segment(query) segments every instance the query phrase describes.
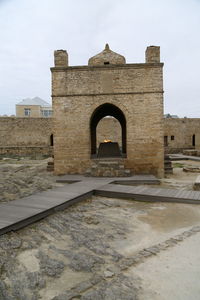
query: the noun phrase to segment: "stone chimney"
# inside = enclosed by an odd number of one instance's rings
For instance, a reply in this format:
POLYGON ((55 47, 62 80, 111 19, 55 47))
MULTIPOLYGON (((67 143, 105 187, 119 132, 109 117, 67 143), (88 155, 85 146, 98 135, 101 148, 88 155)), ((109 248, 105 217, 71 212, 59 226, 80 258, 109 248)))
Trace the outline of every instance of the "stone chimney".
POLYGON ((66 50, 57 50, 55 51, 54 52, 54 59, 55 67, 68 67, 68 54, 66 50))
POLYGON ((147 47, 145 54, 145 62, 148 63, 160 63, 160 47, 158 46, 151 46, 147 47))

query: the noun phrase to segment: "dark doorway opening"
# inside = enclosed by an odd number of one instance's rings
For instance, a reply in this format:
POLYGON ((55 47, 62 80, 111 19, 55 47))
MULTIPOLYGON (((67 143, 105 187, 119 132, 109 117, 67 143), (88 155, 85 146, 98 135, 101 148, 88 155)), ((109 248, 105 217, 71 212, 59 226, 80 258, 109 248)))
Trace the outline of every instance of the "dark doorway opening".
POLYGON ((195 134, 193 134, 192 139, 192 146, 196 147, 195 146, 195 134))
POLYGON ((50 146, 53 146, 54 143, 53 138, 53 134, 51 134, 50 137, 50 146))
MULTIPOLYGON (((125 117, 123 113, 118 107, 114 105, 109 103, 104 103, 106 104, 101 105, 97 108, 96 108, 91 117, 90 122, 91 145, 91 157, 93 158, 97 157, 97 151, 98 153, 97 144, 97 136, 96 132, 97 126, 100 120, 105 117, 107 116, 111 116, 117 119, 119 122, 121 126, 121 130, 122 134, 121 133, 122 143, 122 147, 120 153, 121 156, 126 157, 126 121, 125 117)), ((109 146, 113 147, 112 142, 109 146)), ((112 157, 112 156, 113 155, 109 156, 112 157)))
POLYGON ((164 136, 164 146, 167 147, 168 145, 168 136, 164 136))

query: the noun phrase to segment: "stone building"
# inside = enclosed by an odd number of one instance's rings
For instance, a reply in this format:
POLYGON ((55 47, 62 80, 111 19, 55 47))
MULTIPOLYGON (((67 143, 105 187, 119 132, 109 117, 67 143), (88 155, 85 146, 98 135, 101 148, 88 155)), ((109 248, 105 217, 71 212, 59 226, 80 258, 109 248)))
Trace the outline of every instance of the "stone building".
POLYGON ((16 104, 16 117, 30 117, 34 118, 47 117, 51 117, 52 115, 52 107, 49 103, 38 97, 36 97, 31 99, 29 98, 25 99, 20 102, 16 104))
MULTIPOLYGON (((116 119, 119 125, 121 140, 121 146, 118 157, 108 157, 106 162, 110 163, 109 159, 116 160, 120 160, 125 169, 129 169, 132 174, 154 174, 160 177, 163 176, 164 154, 163 135, 163 63, 160 63, 160 47, 151 46, 146 49, 146 63, 127 64, 124 57, 110 50, 107 44, 105 49, 100 53, 89 59, 88 65, 84 66, 68 66, 68 55, 66 51, 62 50, 54 51, 55 67, 51 68, 52 76, 52 92, 54 116, 53 121, 54 145, 54 165, 56 174, 83 174, 98 161, 105 160, 105 157, 99 155, 99 150, 97 143, 97 136, 98 124, 105 116, 110 116, 116 119)), ((111 142, 109 147, 115 146, 111 142)))

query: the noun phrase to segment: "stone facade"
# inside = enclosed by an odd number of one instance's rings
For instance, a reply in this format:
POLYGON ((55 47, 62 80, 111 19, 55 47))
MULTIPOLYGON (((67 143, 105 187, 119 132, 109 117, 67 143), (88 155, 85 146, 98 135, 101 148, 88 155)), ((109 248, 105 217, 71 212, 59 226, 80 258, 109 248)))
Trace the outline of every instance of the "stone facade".
POLYGON ((68 57, 67 52, 63 50, 55 51, 55 67, 51 68, 52 74, 52 92, 54 116, 53 120, 54 142, 54 165, 56 174, 73 174, 77 173, 82 174, 86 172, 87 168, 91 167, 93 154, 95 154, 96 127, 101 118, 110 115, 114 117, 120 122, 122 129, 123 150, 125 167, 129 168, 133 174, 154 174, 158 176, 163 176, 164 157, 163 136, 163 65, 160 61, 159 54, 159 47, 148 47, 146 53, 146 63, 134 64, 126 64, 124 57, 113 52, 106 46, 105 51, 90 59, 88 66, 76 66, 72 67, 68 66, 68 57))
POLYGON ((5 117, 0 117, 0 154, 3 155, 9 154, 18 155, 28 155, 39 154, 48 155, 52 154, 52 120, 49 118, 27 118, 5 117))
POLYGON ((182 152, 183 149, 199 149, 200 151, 200 119, 198 118, 165 118, 164 121, 164 134, 165 146, 166 152, 171 153, 175 153, 182 152))

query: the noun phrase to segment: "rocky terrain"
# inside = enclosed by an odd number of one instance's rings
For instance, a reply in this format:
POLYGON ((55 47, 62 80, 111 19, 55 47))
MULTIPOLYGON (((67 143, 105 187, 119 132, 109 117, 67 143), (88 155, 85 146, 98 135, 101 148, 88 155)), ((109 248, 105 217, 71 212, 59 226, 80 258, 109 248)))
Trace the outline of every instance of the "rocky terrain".
POLYGON ((143 284, 142 277, 135 274, 134 269, 139 265, 158 255, 164 251, 168 251, 190 237, 200 233, 199 219, 200 215, 200 208, 197 209, 195 205, 167 204, 154 204, 140 203, 129 200, 122 200, 97 197, 93 197, 62 212, 57 213, 43 220, 16 232, 6 234, 0 237, 0 300, 65 300, 69 299, 96 300, 127 300, 142 299, 143 284))
POLYGON ((0 160, 0 202, 5 202, 13 200, 24 197, 43 190, 49 189, 56 185, 56 180, 52 173, 46 171, 47 164, 47 160, 35 160, 21 159, 19 160, 15 159, 11 159, 7 158, 9 159, 0 160))
MULTIPOLYGON (((165 203, 142 203, 130 200, 125 200, 97 197, 93 197, 65 210, 54 214, 21 230, 0 236, 0 300, 75 300, 79 299, 86 300, 157 300, 198 299, 199 293, 197 280, 200 275, 198 249, 200 245, 200 205, 165 203)), ((0 174, 1 202, 9 201, 35 193, 58 185, 54 176, 46 170, 47 161, 11 160, 0 161, 0 174)), ((183 173, 179 164, 173 175, 162 180, 162 186, 175 187, 183 189, 190 189, 197 174, 183 173)))

